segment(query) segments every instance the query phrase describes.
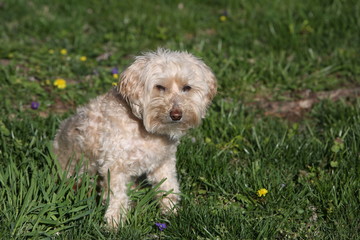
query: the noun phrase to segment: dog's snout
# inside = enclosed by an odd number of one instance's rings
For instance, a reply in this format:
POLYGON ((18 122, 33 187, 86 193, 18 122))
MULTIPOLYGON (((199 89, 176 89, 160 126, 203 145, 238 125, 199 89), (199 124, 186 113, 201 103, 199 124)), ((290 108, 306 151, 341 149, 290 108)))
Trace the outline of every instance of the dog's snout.
POLYGON ((181 120, 182 116, 182 111, 179 109, 174 109, 170 111, 170 116, 173 121, 177 121, 181 120))

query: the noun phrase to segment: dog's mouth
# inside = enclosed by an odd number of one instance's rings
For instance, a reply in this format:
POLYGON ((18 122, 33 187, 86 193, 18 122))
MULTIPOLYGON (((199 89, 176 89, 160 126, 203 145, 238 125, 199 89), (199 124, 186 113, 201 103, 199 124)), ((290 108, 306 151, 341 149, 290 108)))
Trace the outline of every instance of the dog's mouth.
POLYGON ((186 131, 197 126, 201 123, 201 116, 196 110, 196 108, 183 108, 178 105, 174 105, 169 109, 165 109, 165 107, 157 107, 147 108, 145 112, 143 120, 145 128, 148 132, 167 135, 172 136, 180 136, 184 135, 186 131))
POLYGON ((173 119, 169 116, 167 116, 163 117, 165 116, 157 118, 159 119, 159 123, 165 126, 168 125, 177 125, 186 123, 186 118, 184 117, 178 118, 180 119, 175 119, 175 120, 173 119))
POLYGON ((179 124, 183 122, 180 120, 176 121, 168 121, 164 123, 167 124, 174 125, 179 124))

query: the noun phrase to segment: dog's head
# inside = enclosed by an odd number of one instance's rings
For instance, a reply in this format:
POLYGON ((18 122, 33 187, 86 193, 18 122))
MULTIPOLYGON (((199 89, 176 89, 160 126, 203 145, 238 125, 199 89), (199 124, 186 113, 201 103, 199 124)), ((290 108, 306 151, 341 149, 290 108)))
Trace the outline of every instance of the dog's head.
POLYGON ((161 49, 154 52, 150 52, 136 58, 135 62, 131 65, 122 73, 118 86, 118 90, 122 96, 126 99, 131 108, 134 115, 143 121, 145 127, 148 132, 168 135, 173 138, 177 138, 183 135, 187 130, 200 124, 201 119, 205 117, 206 110, 216 93, 217 85, 215 76, 209 68, 202 61, 190 54, 185 52, 177 52, 161 49))

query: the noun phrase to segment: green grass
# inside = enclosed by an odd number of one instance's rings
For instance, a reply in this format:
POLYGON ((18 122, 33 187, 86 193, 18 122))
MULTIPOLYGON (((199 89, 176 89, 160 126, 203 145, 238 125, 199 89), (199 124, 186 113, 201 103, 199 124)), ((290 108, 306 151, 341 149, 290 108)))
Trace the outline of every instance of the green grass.
POLYGON ((319 102, 297 123, 266 115, 248 103, 260 98, 280 101, 286 93, 304 90, 323 91, 358 87, 360 83, 360 3, 354 0, 254 1, 245 0, 235 1, 168 1, 164 0, 148 1, 68 1, 49 2, 42 0, 7 0, 0 3, 0 184, 0 238, 7 239, 37 238, 71 239, 360 239, 360 99, 343 99, 337 102, 326 100, 319 102), (88 175, 79 176, 83 183, 76 193, 73 189, 74 179, 66 179, 54 160, 50 146, 60 121, 68 116, 80 105, 109 89, 115 80, 110 72, 114 66, 122 70, 132 61, 133 56, 160 46, 176 50, 186 50, 202 58, 213 70, 219 81, 219 92, 202 126, 183 138, 178 151, 178 171, 183 195, 177 216, 161 216, 154 197, 158 190, 146 187, 128 191, 136 205, 129 214, 127 223, 117 232, 108 231, 102 218, 106 208, 95 190, 96 178, 88 175), (66 79, 66 89, 57 89, 52 83, 59 78, 66 79), (161 233, 155 226, 158 221, 169 226, 161 233), (269 191, 266 196, 258 197, 256 193, 263 187, 269 191), (36 110, 29 108, 32 101, 40 102, 40 107, 36 110), (60 54, 61 49, 67 49, 67 55, 60 54), (87 61, 80 61, 80 56, 86 56, 87 61), (219 20, 226 13, 226 21, 219 20))

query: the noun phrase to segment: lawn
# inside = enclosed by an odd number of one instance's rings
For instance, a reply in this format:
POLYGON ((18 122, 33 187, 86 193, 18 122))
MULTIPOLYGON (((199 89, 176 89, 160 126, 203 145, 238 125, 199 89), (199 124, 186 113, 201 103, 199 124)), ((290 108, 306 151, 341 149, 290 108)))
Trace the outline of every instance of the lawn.
POLYGON ((360 2, 355 0, 276 0, 272 1, 228 0, 179 1, 159 0, 150 1, 84 0, 73 1, 19 0, 0 1, 0 237, 4 239, 42 238, 61 239, 355 239, 360 239, 360 98, 360 2), (85 175, 79 176, 84 183, 75 192, 73 187, 75 179, 67 179, 57 164, 51 151, 51 144, 60 122, 92 98, 109 90, 117 80, 118 74, 132 62, 135 55, 159 47, 188 51, 201 58, 210 66, 218 79, 219 91, 201 127, 193 130, 183 138, 179 147, 177 167, 182 191, 182 199, 177 215, 164 216, 160 214, 155 196, 157 189, 146 186, 128 190, 135 206, 128 216, 128 221, 117 231, 110 231, 104 223, 103 216, 106 208, 95 190, 96 177, 85 175), (160 229, 155 223, 166 223, 166 229, 160 229), (259 189, 267 189, 267 194, 259 194, 259 189))

